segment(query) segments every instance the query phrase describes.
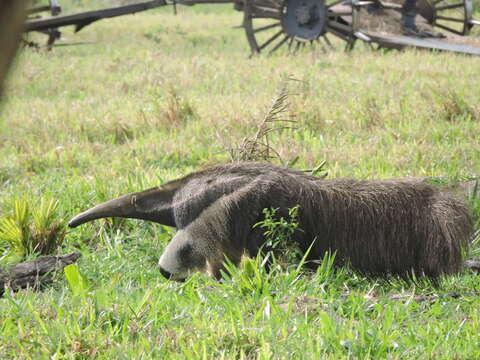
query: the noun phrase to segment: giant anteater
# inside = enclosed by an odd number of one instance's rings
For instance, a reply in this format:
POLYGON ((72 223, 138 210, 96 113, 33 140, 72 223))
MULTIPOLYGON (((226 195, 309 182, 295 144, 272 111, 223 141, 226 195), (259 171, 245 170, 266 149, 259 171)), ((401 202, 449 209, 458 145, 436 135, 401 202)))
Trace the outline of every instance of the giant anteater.
POLYGON ((215 166, 167 183, 159 187, 122 196, 96 206, 76 216, 69 224, 72 228, 97 218, 118 217, 148 220, 177 228, 177 232, 166 248, 158 263, 163 276, 182 281, 194 270, 206 271, 214 277, 219 277, 225 257, 237 265, 243 254, 254 256, 265 242, 261 229, 252 226, 262 220, 263 208, 277 208, 280 216, 288 214, 288 209, 298 205, 298 220, 300 228, 292 239, 305 252, 315 240, 309 255, 309 260, 321 259, 326 251, 336 252, 337 263, 348 263, 354 268, 367 273, 384 275, 393 274, 435 277, 444 273, 452 273, 460 269, 462 260, 462 249, 466 247, 472 230, 472 223, 464 203, 421 179, 403 179, 360 181, 349 179, 321 179, 299 171, 264 163, 240 162, 215 166))

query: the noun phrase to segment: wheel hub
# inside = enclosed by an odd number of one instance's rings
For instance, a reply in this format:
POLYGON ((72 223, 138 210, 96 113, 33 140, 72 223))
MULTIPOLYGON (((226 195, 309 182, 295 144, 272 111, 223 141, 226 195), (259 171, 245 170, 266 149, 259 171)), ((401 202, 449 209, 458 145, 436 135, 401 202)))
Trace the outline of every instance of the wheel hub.
POLYGON ((317 7, 316 5, 312 6, 307 6, 309 5, 304 2, 302 0, 302 2, 295 12, 296 14, 296 19, 298 24, 302 26, 315 24, 314 23, 317 19, 318 21, 318 17, 316 14, 317 7))
POLYGON ((281 19, 283 28, 286 34, 290 36, 306 40, 312 40, 325 33, 326 19, 326 9, 324 0, 285 0, 283 6, 281 19))

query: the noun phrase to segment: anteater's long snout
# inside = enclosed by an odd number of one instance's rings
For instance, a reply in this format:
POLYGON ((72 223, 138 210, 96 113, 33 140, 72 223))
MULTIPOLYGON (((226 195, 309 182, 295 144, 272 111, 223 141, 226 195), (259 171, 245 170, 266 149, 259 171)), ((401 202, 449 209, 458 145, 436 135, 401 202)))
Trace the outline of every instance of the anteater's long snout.
POLYGON ((113 217, 131 217, 136 214, 135 207, 133 203, 135 200, 134 194, 129 194, 124 196, 102 203, 96 206, 77 215, 72 219, 70 221, 68 225, 73 228, 90 221, 102 218, 113 217))
POLYGON ((172 202, 175 193, 178 187, 176 186, 165 186, 158 188, 154 188, 140 192, 128 194, 115 199, 109 200, 79 214, 70 221, 68 225, 73 228, 90 221, 102 218, 116 217, 140 219, 156 222, 168 226, 175 226, 172 202))

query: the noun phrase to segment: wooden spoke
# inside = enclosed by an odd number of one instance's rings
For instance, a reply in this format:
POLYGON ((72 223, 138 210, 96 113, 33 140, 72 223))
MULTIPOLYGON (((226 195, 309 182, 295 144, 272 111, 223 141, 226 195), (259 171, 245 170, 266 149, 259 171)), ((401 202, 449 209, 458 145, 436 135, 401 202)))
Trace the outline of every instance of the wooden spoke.
POLYGON ((464 23, 464 19, 453 18, 451 17, 441 16, 437 16, 436 19, 438 20, 442 20, 455 22, 460 23, 464 23))
POLYGON ((286 43, 289 38, 288 36, 285 36, 277 45, 270 50, 269 55, 270 55, 277 50, 283 45, 286 43))
POLYGON ((299 41, 296 42, 296 46, 294 52, 295 53, 297 53, 299 51, 301 44, 301 42, 299 41))
POLYGON ((347 16, 352 16, 352 11, 342 10, 344 11, 337 11, 339 12, 333 11, 329 12, 329 16, 334 16, 338 17, 347 16))
POLYGON ((328 37, 326 33, 323 37, 322 37, 325 42, 329 48, 333 49, 333 46, 328 37))
POLYGON ((291 48, 294 41, 294 39, 295 38, 291 37, 289 42, 288 43, 288 50, 291 51, 291 48))
POLYGON ((327 31, 337 37, 343 40, 348 42, 349 38, 349 37, 341 32, 340 32, 335 29, 331 27, 327 27, 327 31))
POLYGON ((447 0, 436 0, 432 2, 432 7, 430 11, 432 15, 429 21, 431 24, 449 32, 459 35, 467 35, 472 27, 472 5, 471 0, 457 0, 452 3, 447 0))
POLYGON ((435 23, 437 24, 434 25, 442 29, 458 35, 464 35, 464 33, 462 32, 449 27, 442 24, 435 23))
POLYGON ((335 28, 335 29, 348 34, 349 33, 352 31, 351 27, 348 25, 342 24, 341 22, 335 21, 331 21, 330 23, 329 21, 329 26, 335 28))
POLYGON ((278 22, 276 23, 275 23, 258 28, 253 30, 254 33, 258 33, 259 32, 268 30, 276 27, 282 25, 278 22))
POLYGON ((464 3, 458 3, 454 4, 441 6, 436 8, 437 11, 442 11, 451 9, 460 8, 464 7, 464 3))
POLYGON ((259 11, 252 13, 252 18, 259 19, 273 19, 280 20, 280 15, 278 12, 266 10, 263 10, 259 11))
POLYGON ((276 39, 283 34, 283 29, 276 33, 264 43, 260 46, 259 47, 259 51, 261 51, 276 39))

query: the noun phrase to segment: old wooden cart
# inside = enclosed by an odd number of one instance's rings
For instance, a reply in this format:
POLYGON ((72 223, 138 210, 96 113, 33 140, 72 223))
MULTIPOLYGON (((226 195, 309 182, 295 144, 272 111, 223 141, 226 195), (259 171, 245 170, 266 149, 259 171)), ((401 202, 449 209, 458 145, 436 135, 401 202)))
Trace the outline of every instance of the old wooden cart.
POLYGON ((399 26, 401 5, 394 3, 387 3, 376 0, 190 0, 154 0, 70 15, 61 15, 61 9, 56 0, 49 0, 48 5, 33 9, 31 14, 48 11, 51 16, 29 19, 25 25, 26 31, 38 31, 48 35, 47 45, 51 46, 61 35, 59 28, 66 26, 73 25, 77 31, 98 20, 139 12, 163 6, 189 5, 225 3, 232 3, 235 10, 242 11, 244 16, 242 25, 252 54, 265 53, 270 54, 277 51, 288 51, 294 53, 307 46, 319 46, 325 50, 332 47, 331 36, 341 39, 345 44, 346 49, 351 50, 359 40, 378 48, 397 49, 412 47, 463 53, 473 55, 480 55, 480 44, 476 40, 466 37, 474 25, 480 23, 472 19, 472 0, 417 0, 417 23, 427 27, 440 29, 445 33, 428 38, 409 37, 396 30, 399 26), (376 21, 364 21, 372 16, 376 19, 383 19, 384 26, 370 26, 376 21))

